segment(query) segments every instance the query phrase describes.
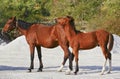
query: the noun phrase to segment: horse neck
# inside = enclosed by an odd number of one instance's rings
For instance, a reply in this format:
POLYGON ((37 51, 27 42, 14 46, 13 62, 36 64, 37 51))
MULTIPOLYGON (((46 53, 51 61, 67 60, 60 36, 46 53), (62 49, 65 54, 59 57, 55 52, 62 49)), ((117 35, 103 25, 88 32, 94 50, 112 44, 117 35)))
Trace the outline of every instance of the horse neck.
POLYGON ((72 39, 76 34, 75 29, 73 29, 71 25, 66 25, 66 29, 65 27, 66 31, 65 29, 66 35, 66 36, 68 39, 68 41, 71 41, 72 39))
POLYGON ((18 29, 22 34, 26 36, 27 32, 28 31, 21 28, 19 26, 18 29))
POLYGON ((53 39, 56 39, 57 34, 56 36, 56 30, 55 26, 51 26, 50 28, 51 30, 50 35, 51 33, 50 37, 51 35, 53 39))
POLYGON ((28 29, 32 24, 33 23, 28 23, 24 21, 20 20, 18 20, 16 26, 21 33, 26 36, 28 29))

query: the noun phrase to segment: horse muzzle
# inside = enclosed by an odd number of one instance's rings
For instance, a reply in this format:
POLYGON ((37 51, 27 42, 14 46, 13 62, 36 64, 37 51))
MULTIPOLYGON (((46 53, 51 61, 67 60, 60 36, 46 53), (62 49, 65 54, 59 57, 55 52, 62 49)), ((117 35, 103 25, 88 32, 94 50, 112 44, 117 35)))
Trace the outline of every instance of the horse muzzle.
POLYGON ((5 32, 2 28, 1 34, 3 35, 8 32, 6 30, 5 32))

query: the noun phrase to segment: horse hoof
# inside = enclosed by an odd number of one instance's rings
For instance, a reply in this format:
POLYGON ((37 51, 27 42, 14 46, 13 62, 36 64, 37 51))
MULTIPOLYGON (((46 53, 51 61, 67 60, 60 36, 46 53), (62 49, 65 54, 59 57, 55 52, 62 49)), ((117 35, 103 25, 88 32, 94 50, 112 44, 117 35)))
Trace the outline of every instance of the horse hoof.
POLYGON ((62 72, 62 69, 61 68, 56 71, 61 72, 62 72))
POLYGON ((104 75, 104 73, 99 74, 102 75, 104 75))
POLYGON ((61 65, 59 69, 56 71, 61 72, 62 72, 62 70, 64 66, 65 65, 61 65))
POLYGON ((70 69, 69 71, 68 69, 65 73, 65 75, 70 75, 71 73, 70 69))
POLYGON ((37 72, 42 72, 42 69, 38 69, 37 72))
POLYGON ((62 70, 57 70, 58 72, 62 72, 62 70))
POLYGON ((34 67, 30 68, 29 67, 28 71, 31 72, 33 71, 31 70, 35 68, 32 68, 34 67))
POLYGON ((77 75, 77 72, 74 72, 75 75, 77 75))
POLYGON ((65 75, 70 75, 70 72, 65 72, 65 75))
POLYGON ((28 72, 31 72, 33 70, 29 69, 28 68, 28 72))
POLYGON ((110 70, 109 72, 108 70, 107 74, 111 74, 110 70))

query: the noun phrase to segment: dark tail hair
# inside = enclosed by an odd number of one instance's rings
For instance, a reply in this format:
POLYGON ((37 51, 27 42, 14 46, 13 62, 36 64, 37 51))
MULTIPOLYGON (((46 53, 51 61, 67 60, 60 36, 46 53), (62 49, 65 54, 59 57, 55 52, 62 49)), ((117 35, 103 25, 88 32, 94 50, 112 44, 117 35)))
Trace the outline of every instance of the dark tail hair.
POLYGON ((108 50, 111 51, 113 47, 114 42, 114 38, 112 34, 109 34, 109 39, 108 44, 109 42, 108 50))

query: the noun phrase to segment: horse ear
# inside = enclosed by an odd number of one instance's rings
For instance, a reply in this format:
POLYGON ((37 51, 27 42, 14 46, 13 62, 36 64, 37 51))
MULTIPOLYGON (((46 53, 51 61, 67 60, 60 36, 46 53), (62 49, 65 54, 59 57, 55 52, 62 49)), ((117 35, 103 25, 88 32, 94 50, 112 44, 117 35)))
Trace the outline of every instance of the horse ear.
POLYGON ((70 21, 70 22, 74 23, 74 19, 72 17, 70 21))
POLYGON ((70 22, 74 22, 74 18, 70 16, 66 16, 68 19, 69 17, 70 22))

